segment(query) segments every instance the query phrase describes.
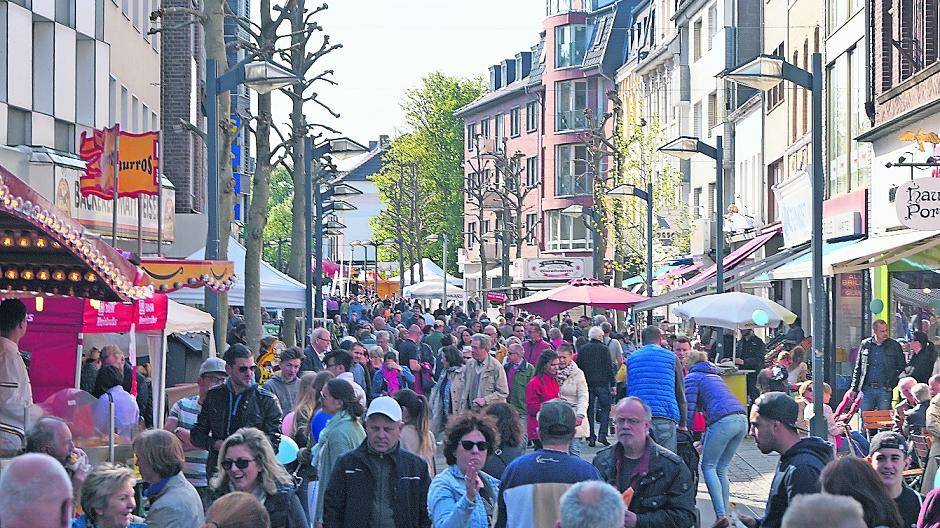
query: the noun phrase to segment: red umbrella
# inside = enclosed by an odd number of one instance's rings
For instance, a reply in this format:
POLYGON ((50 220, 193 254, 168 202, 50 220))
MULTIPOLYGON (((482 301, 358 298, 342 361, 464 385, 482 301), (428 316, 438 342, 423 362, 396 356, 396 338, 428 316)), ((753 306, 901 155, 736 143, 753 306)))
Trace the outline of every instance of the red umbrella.
POLYGON ((540 292, 509 304, 522 307, 527 311, 545 318, 551 317, 571 308, 582 305, 625 311, 648 298, 623 289, 610 286, 594 278, 571 279, 567 284, 548 291, 540 292))

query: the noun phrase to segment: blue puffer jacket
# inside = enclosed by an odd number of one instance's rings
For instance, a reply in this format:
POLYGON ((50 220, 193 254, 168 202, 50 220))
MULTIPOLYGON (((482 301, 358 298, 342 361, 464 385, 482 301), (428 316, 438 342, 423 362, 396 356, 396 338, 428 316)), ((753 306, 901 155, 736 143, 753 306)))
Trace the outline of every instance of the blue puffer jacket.
POLYGON ((673 352, 656 345, 647 344, 633 352, 627 359, 627 382, 626 395, 640 398, 651 408, 653 417, 661 417, 680 422, 680 415, 679 406, 676 400, 676 357, 673 352))
POLYGON ((692 365, 689 373, 685 378, 685 391, 687 403, 687 424, 691 427, 693 416, 696 411, 704 412, 707 425, 711 425, 721 419, 732 414, 747 414, 744 407, 718 374, 718 370, 715 364, 707 361, 703 361, 692 365))

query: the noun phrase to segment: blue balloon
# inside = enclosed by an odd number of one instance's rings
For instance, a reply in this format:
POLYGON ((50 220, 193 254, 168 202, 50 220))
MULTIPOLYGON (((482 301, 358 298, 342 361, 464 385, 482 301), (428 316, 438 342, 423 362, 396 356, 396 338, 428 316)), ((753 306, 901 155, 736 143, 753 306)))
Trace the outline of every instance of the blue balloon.
POLYGON ((870 303, 869 309, 872 314, 876 314, 881 313, 884 309, 884 302, 880 299, 873 299, 870 303))
POLYGON ((287 435, 282 435, 276 458, 280 463, 286 465, 293 462, 297 459, 299 448, 295 441, 287 435))
POLYGON ((755 324, 759 326, 766 326, 769 322, 769 315, 765 311, 761 309, 756 309, 752 314, 752 319, 755 324))

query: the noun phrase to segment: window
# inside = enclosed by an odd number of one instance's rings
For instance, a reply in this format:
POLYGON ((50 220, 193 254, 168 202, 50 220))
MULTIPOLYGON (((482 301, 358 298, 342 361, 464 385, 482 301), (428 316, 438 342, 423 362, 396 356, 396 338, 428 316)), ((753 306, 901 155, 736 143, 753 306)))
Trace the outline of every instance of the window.
POLYGON ((693 61, 698 61, 703 55, 703 25, 702 19, 699 19, 694 22, 694 28, 692 40, 693 42, 693 61))
POLYGON ((505 114, 497 114, 495 117, 495 151, 500 152, 504 149, 505 129, 505 114))
POLYGON ((466 140, 467 150, 473 150, 476 144, 476 140, 477 134, 476 123, 472 124, 468 124, 466 128, 467 128, 467 133, 466 140))
POLYGON ((131 124, 130 122, 131 130, 135 133, 140 133, 139 106, 139 101, 136 96, 132 96, 131 99, 131 124))
POLYGON ((525 179, 527 187, 536 187, 539 183, 539 158, 536 156, 526 158, 526 169, 525 167, 526 174, 525 179))
POLYGON ((121 0, 121 5, 122 13, 126 16, 128 16, 129 10, 129 0, 121 0))
POLYGON ((33 93, 32 110, 51 115, 54 115, 54 107, 55 81, 54 77, 55 67, 55 23, 37 21, 32 23, 33 29, 32 70, 33 74, 32 93, 33 93))
POLYGON ((716 5, 711 5, 708 10, 708 22, 707 45, 708 50, 712 49, 714 37, 718 30, 718 14, 716 5))
POLYGON ((584 129, 588 125, 585 113, 589 103, 589 80, 571 80, 556 82, 556 131, 584 129))
POLYGON ((480 123, 480 134, 483 139, 490 139, 490 122, 488 118, 484 118, 480 123))
POLYGON ((486 219, 488 220, 483 220, 480 225, 481 225, 481 231, 480 233, 481 237, 486 235, 491 232, 490 231, 490 220, 486 219))
POLYGON ((470 247, 473 246, 476 240, 477 228, 476 222, 470 222, 467 224, 466 239, 466 247, 470 247))
POLYGON ((578 66, 582 64, 587 47, 588 29, 586 25, 568 25, 556 27, 555 33, 555 42, 556 46, 555 59, 555 68, 564 68, 574 66, 578 66))
POLYGON ((776 204, 776 198, 774 194, 773 187, 778 184, 783 180, 783 157, 767 166, 767 180, 765 201, 767 205, 767 216, 766 221, 769 223, 779 220, 776 204))
POLYGON ((702 187, 696 187, 693 192, 693 212, 694 218, 698 219, 702 217, 701 205, 701 201, 702 187))
POLYGON ((546 245, 546 250, 590 250, 593 246, 593 241, 584 218, 575 218, 562 214, 558 210, 546 211, 546 221, 548 225, 548 239, 546 245))
POLYGON ((854 48, 836 59, 827 69, 827 127, 828 131, 827 166, 829 173, 829 197, 867 187, 870 180, 873 155, 871 143, 857 142, 852 139, 867 130, 870 124, 864 109, 864 102, 866 95, 864 52, 854 48))
POLYGON ((146 104, 142 104, 142 112, 141 116, 142 122, 142 130, 139 132, 145 132, 153 130, 152 126, 149 120, 151 113, 148 106, 146 104))
POLYGON ((54 122, 54 148, 59 151, 73 153, 75 152, 75 127, 73 123, 57 120, 54 122))
MULTIPOLYGON (((784 101, 784 84, 782 80, 778 85, 768 90, 766 99, 767 111, 770 111, 784 101)), ((784 57, 784 44, 780 43, 771 55, 780 57, 784 57)))
POLYGON ((7 119, 7 145, 13 146, 22 145, 29 145, 33 142, 31 133, 32 129, 31 112, 13 107, 9 107, 7 119))
POLYGON ((525 219, 525 220, 523 237, 527 245, 535 245, 536 241, 537 213, 527 213, 525 219))
POLYGON ((521 107, 517 107, 510 110, 510 133, 511 137, 515 137, 520 135, 521 131, 521 107))
POLYGON ((703 124, 702 120, 703 116, 702 101, 696 103, 693 107, 693 135, 700 138, 704 137, 703 130, 703 124))
POLYGON ((718 107, 718 101, 717 92, 712 92, 708 97, 708 135, 710 138, 712 129, 718 125, 719 112, 718 107))
POLYGON ((716 183, 712 182, 708 183, 707 208, 707 213, 709 218, 713 218, 716 213, 716 183))
POLYGON ((539 116, 539 111, 537 102, 533 101, 526 104, 526 128, 527 132, 532 132, 538 130, 539 116))
POLYGON ((556 146, 556 171, 555 196, 562 196, 585 195, 591 194, 591 184, 587 169, 587 153, 586 148, 582 143, 556 146))

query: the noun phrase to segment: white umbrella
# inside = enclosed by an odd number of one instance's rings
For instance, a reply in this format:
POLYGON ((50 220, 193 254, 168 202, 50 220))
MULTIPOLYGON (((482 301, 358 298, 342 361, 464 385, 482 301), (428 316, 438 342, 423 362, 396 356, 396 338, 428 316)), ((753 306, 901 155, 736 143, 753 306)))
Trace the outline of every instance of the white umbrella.
MULTIPOLYGON (((440 298, 443 294, 443 280, 439 279, 434 279, 421 282, 405 287, 402 293, 404 297, 416 299, 429 299, 440 298)), ((455 286, 448 286, 447 291, 447 295, 448 299, 462 300, 465 299, 465 291, 455 286)))
POLYGON ((720 293, 700 297, 681 304, 675 309, 675 313, 681 317, 694 320, 697 325, 712 326, 733 329, 749 329, 767 326, 777 326, 782 321, 791 325, 796 318, 794 313, 774 301, 750 294, 739 292, 720 293))

